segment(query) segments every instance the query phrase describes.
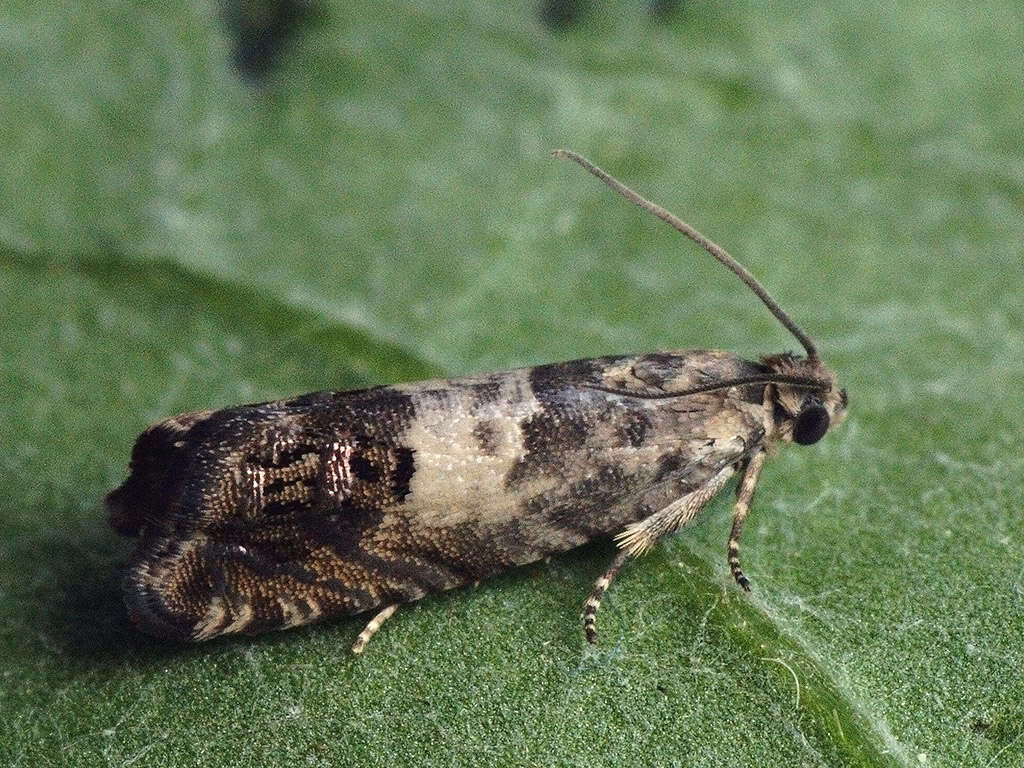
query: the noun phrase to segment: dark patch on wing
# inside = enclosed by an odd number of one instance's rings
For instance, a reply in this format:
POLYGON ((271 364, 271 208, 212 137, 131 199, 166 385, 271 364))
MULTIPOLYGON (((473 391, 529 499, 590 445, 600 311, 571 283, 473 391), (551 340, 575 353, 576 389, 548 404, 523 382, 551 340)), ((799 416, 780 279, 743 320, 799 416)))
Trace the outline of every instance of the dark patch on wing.
POLYGON ((672 452, 662 455, 657 462, 657 467, 654 476, 656 482, 661 480, 681 470, 685 465, 688 457, 684 453, 678 452, 672 452))
POLYGON ((494 374, 480 381, 474 381, 471 385, 471 390, 473 395, 470 407, 471 412, 475 414, 486 407, 502 401, 502 384, 508 374, 494 374))
POLYGON ((617 464, 605 464, 585 476, 549 491, 524 499, 521 506, 525 520, 542 520, 556 525, 560 530, 573 532, 581 543, 595 537, 609 533, 612 529, 607 518, 608 510, 642 487, 645 478, 626 474, 617 464))
POLYGON ((381 474, 377 467, 375 467, 371 459, 364 455, 356 454, 351 456, 350 461, 350 467, 355 478, 362 482, 372 484, 378 482, 381 474))
POLYGON ((524 480, 556 472, 564 462, 561 457, 583 449, 593 426, 592 422, 584 411, 556 405, 549 405, 521 421, 520 426, 523 443, 523 455, 507 475, 505 482, 507 489, 524 480))
POLYGON ((365 435, 334 443, 324 459, 320 485, 327 497, 326 510, 336 507, 340 509, 351 507, 381 510, 399 503, 410 493, 410 483, 415 471, 414 450, 408 447, 375 441, 365 435))
POLYGON ((373 388, 343 392, 322 391, 256 406, 248 406, 265 410, 264 420, 270 423, 287 416, 305 433, 323 440, 345 438, 352 435, 364 435, 372 440, 401 439, 415 415, 415 406, 411 395, 394 387, 381 386, 373 388))
POLYGON ((130 464, 130 474, 123 484, 106 496, 105 502, 108 512, 108 523, 121 535, 138 535, 147 517, 162 510, 166 503, 168 480, 173 468, 188 459, 175 444, 182 441, 182 432, 171 425, 168 420, 148 428, 138 437, 133 448, 130 464))
POLYGON ((473 429, 473 435, 481 452, 486 456, 495 456, 500 446, 500 432, 491 421, 484 420, 477 423, 473 429))
POLYGON ((535 397, 544 404, 552 397, 557 398, 559 393, 572 386, 580 384, 600 384, 602 371, 612 362, 621 358, 605 357, 607 358, 590 358, 560 363, 537 366, 529 370, 529 378, 535 397))
POLYGON ((410 484, 415 471, 414 449, 402 446, 397 446, 392 450, 393 466, 391 474, 391 484, 392 496, 397 502, 401 502, 410 492, 410 484))
POLYGON ((618 431, 623 445, 636 448, 642 446, 652 426, 650 417, 645 409, 639 408, 630 408, 621 417, 618 431))
POLYGON ((552 409, 546 408, 521 421, 520 425, 524 448, 527 453, 535 453, 571 451, 583 448, 594 425, 593 421, 588 414, 582 411, 562 408, 552 409))
MULTIPOLYGON (((285 410, 292 409, 308 409, 319 406, 329 405, 332 400, 337 397, 337 393, 329 391, 317 391, 296 396, 279 401, 276 404, 285 410)), ((357 396, 374 390, 356 390, 345 394, 353 396, 357 396)))
MULTIPOLYGON (((413 398, 408 394, 390 387, 383 387, 370 390, 364 390, 361 397, 348 400, 343 393, 337 397, 345 404, 349 416, 341 426, 358 425, 361 431, 369 437, 377 439, 401 439, 415 416, 415 409, 413 398)), ((322 417, 328 427, 337 425, 333 423, 338 414, 329 410, 323 413, 322 417)))

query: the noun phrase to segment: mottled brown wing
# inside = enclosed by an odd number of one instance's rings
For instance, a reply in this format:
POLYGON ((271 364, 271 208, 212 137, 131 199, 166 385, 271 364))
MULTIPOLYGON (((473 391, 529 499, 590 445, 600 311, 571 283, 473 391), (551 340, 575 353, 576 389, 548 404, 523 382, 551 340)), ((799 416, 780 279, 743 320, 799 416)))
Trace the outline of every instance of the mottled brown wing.
POLYGON ((176 417, 149 429, 136 443, 130 479, 108 499, 114 526, 141 539, 125 579, 126 599, 133 618, 143 629, 157 635, 197 640, 233 631, 258 632, 416 599, 615 533, 708 482, 722 467, 743 461, 763 437, 763 385, 740 386, 677 397, 672 393, 755 374, 761 367, 723 352, 688 351, 638 357, 601 358, 461 379, 343 393, 316 393, 291 400, 176 417))
POLYGON ((129 479, 106 499, 112 524, 118 531, 141 538, 124 579, 126 602, 132 619, 144 630, 157 636, 196 640, 236 631, 256 632, 307 623, 328 615, 354 613, 371 608, 389 595, 372 557, 360 555, 359 540, 383 510, 401 502, 413 471, 411 450, 389 438, 402 434, 411 414, 409 398, 386 388, 348 393, 316 393, 291 400, 178 416, 151 427, 135 443, 129 479))

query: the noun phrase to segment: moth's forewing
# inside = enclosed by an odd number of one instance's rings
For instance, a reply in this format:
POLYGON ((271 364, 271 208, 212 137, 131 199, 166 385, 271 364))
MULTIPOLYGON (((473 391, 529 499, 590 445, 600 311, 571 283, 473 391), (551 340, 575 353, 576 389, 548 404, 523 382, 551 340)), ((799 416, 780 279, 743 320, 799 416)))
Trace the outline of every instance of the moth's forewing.
POLYGON ((141 437, 133 455, 132 475, 109 499, 117 529, 141 536, 126 579, 126 599, 134 619, 151 634, 200 640, 227 632, 258 632, 371 609, 454 587, 615 533, 707 483, 721 468, 745 460, 764 435, 763 383, 673 397, 674 392, 757 374, 763 367, 726 353, 691 350, 673 353, 592 359, 479 376, 342 393, 315 393, 297 398, 177 417, 152 428, 141 437))

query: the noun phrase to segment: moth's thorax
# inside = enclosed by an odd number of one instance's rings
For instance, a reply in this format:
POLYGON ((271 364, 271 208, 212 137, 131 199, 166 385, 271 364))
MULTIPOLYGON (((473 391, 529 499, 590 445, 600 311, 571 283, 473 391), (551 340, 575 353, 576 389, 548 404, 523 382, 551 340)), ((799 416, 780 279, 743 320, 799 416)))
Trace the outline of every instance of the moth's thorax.
POLYGON ((765 406, 771 409, 774 426, 772 438, 806 445, 817 442, 830 428, 839 424, 845 419, 848 400, 846 391, 838 386, 835 374, 819 359, 808 359, 786 353, 763 358, 762 362, 772 374, 804 380, 809 383, 772 383, 765 389, 765 406))

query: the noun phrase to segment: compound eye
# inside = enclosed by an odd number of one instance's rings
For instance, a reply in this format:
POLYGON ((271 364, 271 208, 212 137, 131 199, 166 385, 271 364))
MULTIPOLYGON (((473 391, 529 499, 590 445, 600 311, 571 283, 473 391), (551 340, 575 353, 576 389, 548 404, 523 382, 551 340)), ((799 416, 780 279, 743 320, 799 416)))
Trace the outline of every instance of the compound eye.
POLYGON ((830 423, 830 418, 826 409, 820 403, 813 403, 804 407, 797 416, 793 431, 793 441, 802 445, 810 445, 820 440, 828 430, 830 423))

